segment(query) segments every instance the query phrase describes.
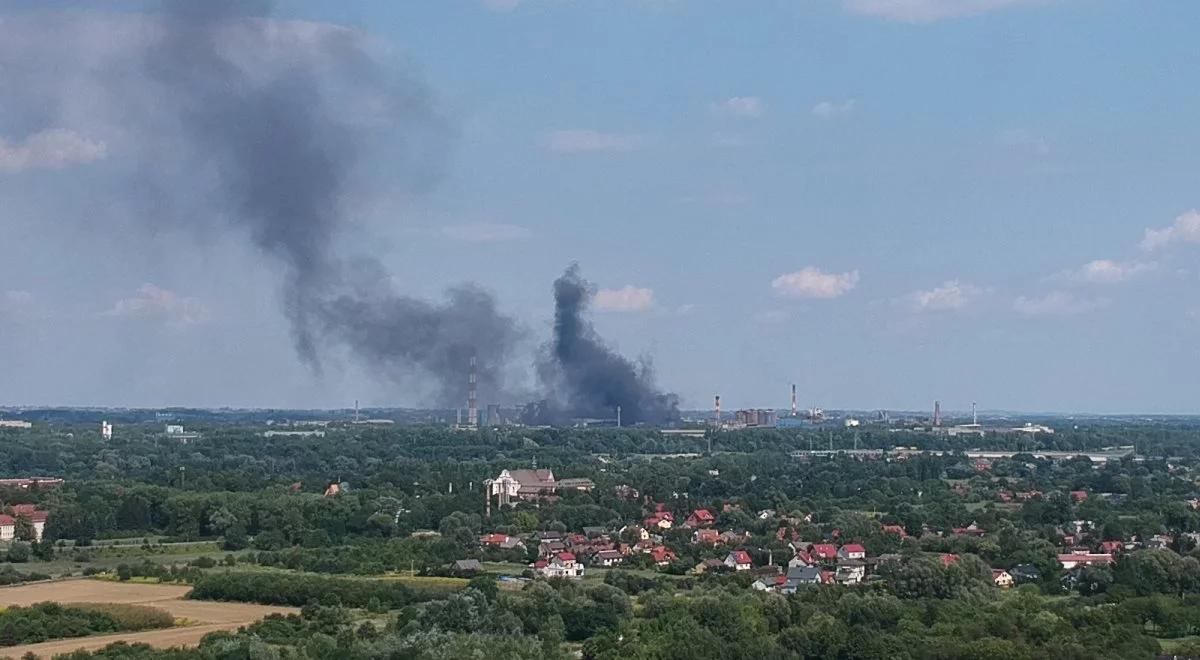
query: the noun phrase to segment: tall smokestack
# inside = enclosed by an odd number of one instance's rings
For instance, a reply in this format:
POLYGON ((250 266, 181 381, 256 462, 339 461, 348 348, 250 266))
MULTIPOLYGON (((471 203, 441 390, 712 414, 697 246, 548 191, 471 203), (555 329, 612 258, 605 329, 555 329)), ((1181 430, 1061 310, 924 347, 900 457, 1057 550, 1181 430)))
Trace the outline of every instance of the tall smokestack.
POLYGON ((715 413, 714 424, 719 427, 721 423, 721 414, 720 395, 715 395, 715 413))
POLYGON ((940 401, 935 400, 933 412, 932 426, 936 427, 941 427, 941 418, 940 401))
POLYGON ((972 420, 973 418, 972 425, 978 425, 977 410, 976 403, 972 401, 972 420))
POLYGON ((798 417, 798 407, 797 400, 796 385, 793 383, 791 386, 791 417, 798 417))
POLYGON ((468 426, 473 429, 478 428, 477 387, 477 379, 476 354, 472 352, 469 362, 468 393, 468 426))

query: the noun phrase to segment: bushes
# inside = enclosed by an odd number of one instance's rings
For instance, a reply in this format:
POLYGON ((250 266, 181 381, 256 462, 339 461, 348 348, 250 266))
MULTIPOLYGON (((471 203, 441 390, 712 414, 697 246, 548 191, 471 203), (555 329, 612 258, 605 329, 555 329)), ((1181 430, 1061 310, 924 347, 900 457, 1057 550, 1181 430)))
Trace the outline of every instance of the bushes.
POLYGON ((33 572, 29 573, 20 573, 10 566, 0 568, 0 586, 18 584, 26 582, 46 580, 51 579, 51 575, 33 572))
POLYGON ((300 606, 317 601, 338 603, 351 607, 366 607, 374 600, 392 609, 427 599, 407 586, 394 582, 325 577, 321 576, 258 572, 231 572, 206 575, 198 581, 188 597, 192 599, 245 602, 255 602, 264 604, 300 606))
POLYGON ((48 602, 26 607, 12 607, 0 613, 0 647, 39 642, 51 639, 70 638, 102 633, 125 632, 169 627, 173 625, 173 617, 165 611, 149 607, 134 605, 79 605, 65 606, 48 602))

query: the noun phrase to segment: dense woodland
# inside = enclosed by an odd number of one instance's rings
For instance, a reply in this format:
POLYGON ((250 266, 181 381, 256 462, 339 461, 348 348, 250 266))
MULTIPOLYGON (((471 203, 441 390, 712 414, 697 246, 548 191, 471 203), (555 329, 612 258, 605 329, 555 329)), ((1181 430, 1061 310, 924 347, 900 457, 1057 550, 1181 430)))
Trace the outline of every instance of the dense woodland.
POLYGON ((1150 657, 1163 650, 1200 650, 1200 512, 1193 507, 1200 456, 1200 423, 1171 420, 1140 424, 1057 425, 1059 433, 955 438, 874 428, 722 431, 701 439, 665 436, 654 429, 505 429, 462 432, 439 427, 329 428, 325 438, 262 437, 263 426, 209 422, 192 426, 202 437, 183 444, 149 423, 119 426, 114 440, 102 442, 93 424, 39 424, 30 430, 0 430, 0 477, 61 476, 60 488, 2 491, 3 506, 32 502, 50 513, 43 541, 11 543, 6 571, 11 581, 72 559, 84 565, 116 539, 142 539, 142 555, 122 566, 115 578, 160 579, 194 584, 193 598, 302 605, 302 616, 270 618, 242 632, 210 635, 199 649, 165 652, 124 646, 75 657, 216 658, 557 658, 580 652, 585 658, 1037 658, 1150 657), (872 556, 899 556, 863 584, 806 586, 793 594, 755 592, 750 574, 693 570, 700 561, 724 557, 728 548, 697 546, 686 528, 665 529, 660 536, 675 558, 662 566, 636 556, 620 570, 594 571, 583 581, 543 580, 525 568, 538 557, 536 543, 508 550, 480 547, 479 535, 494 532, 522 537, 541 531, 621 530, 643 519, 650 501, 683 517, 700 506, 716 512, 716 529, 745 532, 744 548, 760 568, 772 562, 785 571, 794 539, 855 541, 872 556), (504 469, 535 466, 596 482, 593 492, 571 492, 554 501, 485 510, 481 483, 504 469), (1086 458, 1052 461, 1021 453, 981 469, 960 452, 971 447, 1017 451, 1098 449, 1135 445, 1137 456, 1097 466, 1086 458), (1065 571, 1057 558, 1077 521, 1087 521, 1086 538, 1129 542, 1113 564, 1065 571), (470 557, 495 567, 455 586, 432 589, 388 580, 391 575, 451 576, 450 563, 470 557), (948 452, 898 459, 792 455, 832 445, 835 449, 911 447, 948 452), (173 561, 172 545, 211 541, 226 560, 173 561), (1033 565, 1037 576, 1012 589, 998 589, 991 570, 1033 565), (1000 501, 999 493, 1025 491, 1039 495, 1020 502, 1000 501), (986 534, 963 536, 948 531, 973 525, 986 534), (330 482, 349 485, 338 496, 324 496, 330 482), (951 566, 937 560, 948 553, 958 558, 951 566))

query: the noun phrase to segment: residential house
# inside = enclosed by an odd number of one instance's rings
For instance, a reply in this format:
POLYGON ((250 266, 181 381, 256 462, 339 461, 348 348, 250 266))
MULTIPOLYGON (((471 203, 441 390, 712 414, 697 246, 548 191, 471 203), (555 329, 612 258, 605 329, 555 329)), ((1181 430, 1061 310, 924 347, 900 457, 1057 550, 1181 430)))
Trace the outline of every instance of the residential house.
POLYGON ((750 570, 753 565, 750 555, 744 550, 734 550, 728 554, 723 563, 727 567, 736 571, 750 570))
POLYGON ((902 538, 906 538, 908 536, 904 527, 900 525, 884 525, 881 531, 885 534, 893 534, 902 538))
POLYGON ((838 554, 838 550, 836 546, 832 544, 812 544, 809 549, 810 555, 819 561, 836 561, 838 554))
POLYGON ((475 574, 483 571, 483 565, 476 559, 466 559, 462 560, 458 560, 453 563, 452 568, 456 573, 463 574, 475 574))
POLYGON ((1014 577, 1007 571, 1002 569, 993 569, 992 572, 993 580, 997 587, 1004 589, 1013 587, 1015 583, 1014 577))
POLYGON ((980 527, 973 521, 968 527, 957 527, 952 529, 954 536, 965 536, 978 538, 983 537, 987 531, 980 527))
POLYGON ((599 550, 593 557, 592 564, 604 567, 611 567, 620 565, 625 561, 625 556, 620 550, 599 550))
POLYGON ((578 579, 584 576, 584 567, 578 562, 573 554, 568 552, 564 552, 555 556, 548 561, 543 560, 535 563, 534 567, 547 578, 555 578, 578 579))
POLYGON ((701 561, 693 568, 693 572, 697 574, 702 574, 707 572, 716 570, 717 571, 725 569, 726 567, 725 563, 719 559, 712 558, 701 561))
POLYGON ((487 547, 492 547, 506 550, 513 549, 523 549, 525 546, 523 541, 519 538, 500 533, 495 533, 480 536, 480 545, 487 547))
POLYGON ((1075 503, 1080 503, 1088 499, 1088 492, 1085 490, 1076 490, 1070 492, 1070 496, 1075 503))
POLYGON ((538 551, 539 557, 548 559, 561 553, 567 552, 568 548, 565 542, 560 539, 548 539, 543 541, 539 544, 538 551))
POLYGON ((1100 553, 1113 554, 1124 551, 1125 547, 1124 542, 1119 540, 1108 540, 1100 543, 1100 553))
POLYGON ((751 588, 757 591, 776 591, 785 587, 787 582, 787 576, 781 574, 777 575, 765 575, 757 579, 751 584, 751 588))
POLYGON ((843 585, 858 584, 862 582, 865 578, 866 573, 865 562, 858 560, 845 560, 838 563, 835 578, 836 582, 843 585))
POLYGON ((694 528, 709 527, 715 523, 715 518, 713 514, 706 509, 697 509, 691 513, 685 521, 684 525, 689 528, 694 528))
POLYGON ((1058 559, 1064 570, 1070 570, 1078 566, 1093 565, 1105 565, 1113 563, 1113 557, 1111 554, 1091 553, 1068 553, 1058 555, 1058 559))
POLYGON ((650 554, 654 562, 658 566, 666 566, 677 560, 677 554, 665 546, 657 546, 651 550, 650 554))
POLYGON ((837 555, 838 559, 843 560, 864 560, 866 557, 866 549, 860 544, 847 544, 839 548, 837 555))
POLYGON ((674 515, 668 511, 663 511, 655 513, 644 519, 643 524, 645 528, 650 529, 668 530, 673 526, 674 520, 674 515))
POLYGON ((697 529, 693 534, 692 543, 699 545, 717 545, 720 541, 720 534, 714 529, 697 529))
POLYGON ((721 534, 719 540, 720 543, 726 545, 735 545, 744 541, 750 537, 749 532, 736 532, 729 530, 721 534))
POLYGON ((791 568, 809 566, 815 565, 817 562, 808 551, 798 550, 788 564, 789 569, 791 568))
POLYGON ((785 576, 785 582, 783 587, 779 589, 780 592, 788 594, 796 592, 797 588, 801 586, 822 584, 823 580, 822 571, 818 568, 814 566, 790 568, 785 576))
POLYGON ((40 542, 42 538, 48 516, 48 512, 38 509, 34 504, 19 504, 12 507, 13 515, 0 514, 0 541, 10 541, 16 539, 16 524, 18 518, 25 518, 31 523, 33 534, 33 540, 40 542))
POLYGON ((585 478, 566 478, 556 482, 556 487, 559 492, 567 491, 590 492, 595 488, 595 484, 591 479, 585 478))
POLYGON ((42 489, 55 488, 64 484, 64 480, 59 478, 39 477, 30 477, 28 478, 16 478, 0 479, 0 488, 8 488, 25 490, 34 489, 42 489))

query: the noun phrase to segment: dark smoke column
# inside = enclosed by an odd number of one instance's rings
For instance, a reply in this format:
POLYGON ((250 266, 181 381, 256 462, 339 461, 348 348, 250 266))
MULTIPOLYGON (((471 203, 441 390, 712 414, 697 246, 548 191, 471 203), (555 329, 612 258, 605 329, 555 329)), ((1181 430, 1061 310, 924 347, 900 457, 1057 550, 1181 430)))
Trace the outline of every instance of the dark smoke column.
MULTIPOLYGON (((213 230, 211 216, 224 219, 216 229, 244 237, 283 269, 282 301, 299 355, 318 371, 322 352, 329 344, 345 347, 375 374, 403 385, 417 384, 426 396, 442 405, 463 405, 471 356, 477 355, 479 393, 495 400, 503 393, 505 369, 523 332, 512 318, 500 312, 491 294, 470 284, 449 290, 444 300, 435 303, 402 294, 375 257, 341 253, 336 247, 347 226, 343 203, 362 151, 395 145, 386 155, 395 162, 416 162, 414 178, 432 178, 411 145, 438 141, 440 122, 422 85, 377 65, 360 32, 329 26, 305 30, 269 17, 270 3, 238 0, 200 0, 168 3, 143 58, 146 78, 153 84, 156 103, 144 109, 146 125, 160 127, 172 149, 161 157, 187 162, 207 207, 186 215, 195 230, 213 230), (370 122, 353 121, 353 109, 373 108, 370 122)), ((167 197, 185 199, 181 191, 167 190, 167 197)), ((402 187, 401 176, 389 184, 402 187)))
POLYGON ((554 282, 555 308, 554 337, 551 345, 549 358, 542 366, 541 375, 545 385, 557 394, 567 416, 606 418, 614 416, 616 407, 620 405, 623 421, 627 423, 665 424, 678 420, 678 396, 660 392, 655 385, 652 369, 648 363, 635 364, 607 347, 585 315, 592 296, 592 287, 580 276, 577 264, 572 266, 554 282))

